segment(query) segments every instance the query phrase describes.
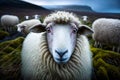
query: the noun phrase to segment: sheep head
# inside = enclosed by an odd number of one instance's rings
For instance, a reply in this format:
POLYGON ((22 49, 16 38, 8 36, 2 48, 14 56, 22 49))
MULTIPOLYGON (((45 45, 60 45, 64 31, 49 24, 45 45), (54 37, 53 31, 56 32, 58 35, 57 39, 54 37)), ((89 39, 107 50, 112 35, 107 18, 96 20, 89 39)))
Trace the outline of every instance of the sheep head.
POLYGON ((21 32, 25 30, 26 25, 24 25, 19 24, 17 25, 16 25, 18 33, 19 32, 21 32))
POLYGON ((92 33, 92 30, 88 27, 85 25, 76 25, 76 23, 72 22, 60 23, 54 22, 50 22, 46 25, 41 24, 35 25, 29 30, 33 32, 38 32, 36 33, 46 31, 47 34, 46 34, 48 46, 49 50, 52 55, 55 62, 59 64, 67 63, 70 59, 71 56, 74 51, 75 46, 76 44, 76 40, 78 35, 77 34, 85 35, 88 34, 92 33))

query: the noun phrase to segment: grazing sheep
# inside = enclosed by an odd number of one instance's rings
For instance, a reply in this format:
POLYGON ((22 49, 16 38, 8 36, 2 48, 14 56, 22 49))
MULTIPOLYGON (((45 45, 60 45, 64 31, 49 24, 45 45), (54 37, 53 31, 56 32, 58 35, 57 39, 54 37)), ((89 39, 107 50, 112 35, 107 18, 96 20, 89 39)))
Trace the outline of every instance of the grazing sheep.
POLYGON ((11 15, 3 15, 1 18, 1 25, 4 27, 5 31, 10 31, 14 30, 14 26, 19 23, 19 18, 17 16, 11 15))
POLYGON ((88 20, 88 16, 82 16, 83 21, 87 22, 86 21, 88 20))
POLYGON ((29 32, 29 28, 36 24, 40 24, 41 22, 39 20, 35 19, 30 19, 32 20, 26 20, 16 25, 17 26, 17 30, 18 32, 22 32, 24 34, 28 34, 29 32))
POLYGON ((81 24, 78 18, 72 13, 62 11, 58 11, 51 14, 45 18, 44 23, 39 25, 34 26, 29 30, 31 31, 26 38, 23 44, 22 53, 22 73, 23 79, 28 80, 90 80, 91 78, 92 67, 91 58, 91 52, 90 50, 88 41, 85 35, 93 33, 92 32, 92 30, 88 27, 84 25, 81 25, 81 24))
POLYGON ((29 16, 25 16, 25 19, 28 20, 29 18, 29 16))
POLYGON ((102 46, 102 44, 111 45, 113 46, 113 51, 115 46, 116 47, 119 49, 117 50, 119 53, 120 49, 120 20, 116 19, 102 18, 95 20, 92 25, 92 27, 94 31, 93 38, 96 42, 95 43, 95 47, 99 46, 98 45, 102 46))
POLYGON ((35 20, 36 19, 40 19, 40 15, 37 15, 37 14, 33 16, 35 20))

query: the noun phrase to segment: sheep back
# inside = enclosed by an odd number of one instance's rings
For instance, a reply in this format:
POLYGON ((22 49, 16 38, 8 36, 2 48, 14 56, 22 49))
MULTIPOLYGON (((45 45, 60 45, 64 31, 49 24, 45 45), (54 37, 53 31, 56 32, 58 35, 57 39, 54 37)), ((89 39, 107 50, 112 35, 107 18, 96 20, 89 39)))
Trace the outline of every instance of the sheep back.
POLYGON ((3 15, 1 18, 1 25, 5 27, 8 27, 6 26, 10 27, 14 26, 19 23, 19 18, 17 16, 11 15, 3 15))
POLYGON ((105 18, 101 18, 96 20, 95 20, 92 25, 92 27, 94 31, 93 38, 94 40, 104 44, 109 44, 117 46, 120 46, 120 20, 116 19, 109 19, 105 18))
POLYGON ((25 32, 28 33, 29 33, 29 28, 36 24, 42 23, 39 21, 41 20, 36 19, 32 19, 30 20, 26 20, 22 22, 17 25, 18 26, 20 27, 25 26, 25 32))

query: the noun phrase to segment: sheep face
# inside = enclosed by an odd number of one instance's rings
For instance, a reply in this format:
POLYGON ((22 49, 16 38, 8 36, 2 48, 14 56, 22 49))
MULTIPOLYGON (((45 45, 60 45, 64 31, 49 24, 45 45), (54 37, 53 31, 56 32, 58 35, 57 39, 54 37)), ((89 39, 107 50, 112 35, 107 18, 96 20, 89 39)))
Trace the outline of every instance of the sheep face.
POLYGON ((64 63, 68 62, 74 50, 76 42, 77 29, 79 29, 75 26, 76 25, 72 23, 70 24, 59 24, 49 23, 46 27, 47 35, 47 39, 49 50, 53 57, 55 61, 55 62, 60 63, 64 63))
POLYGON ((24 31, 24 30, 26 26, 25 25, 21 25, 19 23, 17 26, 17 31, 20 32, 24 31))
POLYGON ((53 57, 54 61, 59 64, 63 64, 64 62, 64 64, 68 62, 71 56, 74 51, 74 50, 76 43, 77 34, 79 33, 80 35, 84 35, 93 33, 91 29, 88 27, 84 25, 78 26, 77 26, 73 23, 62 24, 51 23, 47 24, 47 26, 41 25, 43 24, 35 25, 30 29, 31 32, 35 32, 40 33, 38 32, 46 31, 47 35, 46 34, 48 46, 50 52, 53 57))

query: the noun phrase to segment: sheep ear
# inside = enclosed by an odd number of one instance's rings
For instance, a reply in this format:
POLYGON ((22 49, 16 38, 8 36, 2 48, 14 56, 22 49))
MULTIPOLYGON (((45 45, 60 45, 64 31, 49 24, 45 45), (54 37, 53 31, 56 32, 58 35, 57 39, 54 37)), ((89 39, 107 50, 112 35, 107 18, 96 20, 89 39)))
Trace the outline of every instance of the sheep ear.
POLYGON ((31 33, 32 32, 37 33, 43 32, 47 29, 45 29, 46 26, 42 24, 37 24, 33 26, 29 29, 31 33))
POLYGON ((89 27, 85 25, 80 25, 78 31, 79 34, 88 35, 93 33, 93 30, 89 27))
POLYGON ((20 27, 23 28, 27 27, 27 25, 23 25, 23 26, 20 27))

